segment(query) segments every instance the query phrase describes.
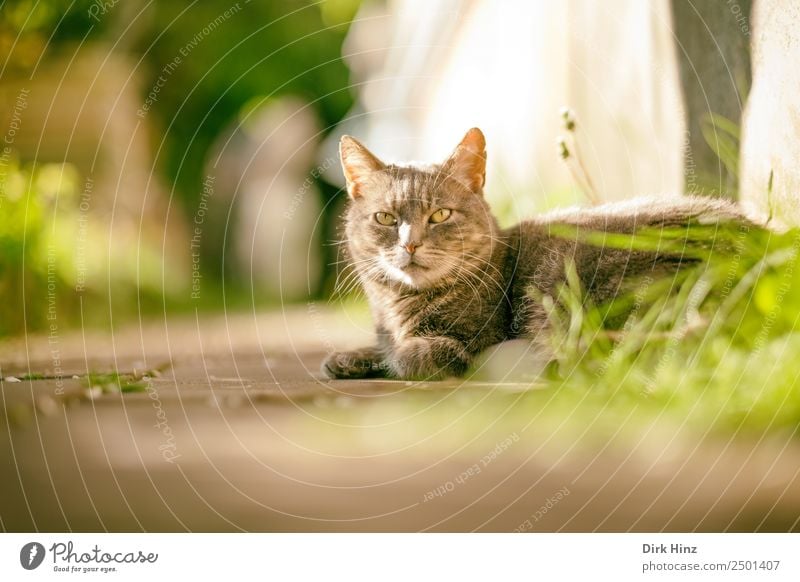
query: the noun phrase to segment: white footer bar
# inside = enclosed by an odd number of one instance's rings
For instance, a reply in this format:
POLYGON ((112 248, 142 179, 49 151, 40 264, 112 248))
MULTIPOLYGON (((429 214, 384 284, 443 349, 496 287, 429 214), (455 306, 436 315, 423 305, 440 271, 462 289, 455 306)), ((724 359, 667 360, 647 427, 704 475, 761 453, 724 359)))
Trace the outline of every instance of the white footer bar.
POLYGON ((800 581, 800 535, 789 534, 300 534, 0 534, 0 580, 185 580, 187 575, 202 575, 200 579, 305 581, 310 580, 382 581, 479 580, 685 580, 800 581))

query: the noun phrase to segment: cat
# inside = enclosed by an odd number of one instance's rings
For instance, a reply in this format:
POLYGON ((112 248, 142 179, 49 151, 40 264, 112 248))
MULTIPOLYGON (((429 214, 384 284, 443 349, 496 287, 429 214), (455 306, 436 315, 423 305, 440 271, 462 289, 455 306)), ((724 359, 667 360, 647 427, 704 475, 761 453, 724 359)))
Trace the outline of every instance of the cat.
POLYGON ((344 227, 348 255, 370 304, 377 335, 377 344, 358 350, 331 354, 322 365, 322 373, 331 378, 346 379, 376 377, 431 380, 464 375, 478 353, 493 345, 516 338, 542 339, 547 332, 548 318, 540 298, 555 295, 566 277, 566 264, 573 264, 586 294, 597 305, 614 298, 625 281, 641 275, 673 272, 691 261, 674 254, 639 251, 592 244, 563 234, 563 226, 579 231, 632 233, 643 227, 684 226, 691 223, 712 224, 728 221, 749 222, 737 206, 724 200, 692 196, 667 199, 643 198, 591 208, 556 212, 501 230, 483 195, 486 165, 486 144, 484 134, 475 127, 469 130, 445 163, 430 165, 400 165, 383 163, 356 139, 346 135, 340 141, 340 156, 349 198, 344 227))

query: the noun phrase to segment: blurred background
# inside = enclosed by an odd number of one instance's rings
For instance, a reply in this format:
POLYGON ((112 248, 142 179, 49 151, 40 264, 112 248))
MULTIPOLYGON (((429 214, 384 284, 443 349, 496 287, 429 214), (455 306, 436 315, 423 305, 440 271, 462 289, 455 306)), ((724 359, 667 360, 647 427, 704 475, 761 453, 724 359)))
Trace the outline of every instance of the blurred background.
POLYGON ((799 9, 790 2, 587 1, 369 0, 194 2, 91 0, 19 0, 1 4, 0 26, 0 335, 10 335, 57 326, 103 325, 165 312, 258 308, 329 297, 336 279, 338 218, 344 201, 336 144, 343 133, 355 134, 386 160, 442 160, 469 127, 480 126, 487 135, 489 158, 487 197, 504 225, 550 208, 650 194, 677 196, 685 192, 738 198, 790 225, 800 221, 792 193, 798 184, 798 35, 791 25, 799 9))

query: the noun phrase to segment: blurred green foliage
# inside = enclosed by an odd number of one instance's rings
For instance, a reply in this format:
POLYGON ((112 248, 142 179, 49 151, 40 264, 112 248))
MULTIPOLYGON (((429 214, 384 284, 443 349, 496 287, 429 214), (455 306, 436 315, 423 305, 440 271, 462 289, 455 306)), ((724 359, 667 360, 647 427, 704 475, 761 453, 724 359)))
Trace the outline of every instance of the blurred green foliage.
POLYGON ((339 121, 352 105, 348 69, 340 58, 341 46, 358 2, 338 0, 324 3, 211 0, 190 4, 162 0, 155 3, 152 30, 142 38, 140 48, 150 69, 151 83, 145 92, 151 91, 161 76, 163 81, 151 110, 162 129, 159 139, 159 162, 185 202, 191 206, 199 197, 207 153, 211 144, 225 126, 234 121, 241 109, 259 97, 274 97, 289 94, 298 95, 313 105, 324 127, 329 128, 339 121))
POLYGON ((3 63, 3 75, 28 73, 40 58, 65 56, 60 47, 65 43, 82 43, 91 39, 120 40, 109 36, 123 31, 136 36, 135 50, 143 55, 145 70, 142 98, 144 102, 158 84, 158 92, 149 109, 161 130, 156 144, 160 166, 185 201, 194 202, 198 197, 208 148, 226 125, 234 120, 242 108, 256 98, 297 94, 312 104, 324 127, 329 128, 339 121, 352 105, 348 69, 340 57, 342 44, 360 0, 331 0, 320 3, 294 1, 266 2, 215 0, 184 2, 156 0, 139 15, 114 0, 20 0, 3 3, 0 12, 0 57, 3 63), (125 18, 135 19, 130 23, 120 21, 125 18))
MULTIPOLYGON (((55 209, 60 193, 63 200, 73 195, 76 176, 74 170, 68 166, 45 165, 35 175, 20 169, 15 159, 4 162, 0 190, 0 295, 5 306, 0 321, 0 334, 18 333, 26 329, 26 322, 31 329, 45 327, 47 319, 48 281, 52 290, 51 300, 58 305, 55 294, 68 285, 69 275, 65 270, 65 263, 59 259, 65 249, 58 245, 57 233, 63 233, 62 222, 73 216, 67 209, 56 218, 55 209)), ((74 303, 66 306, 67 311, 74 312, 74 303)))
POLYGON ((79 42, 104 32, 109 22, 107 19, 92 18, 93 11, 99 9, 103 3, 96 0, 16 0, 3 2, 0 9, 0 61, 3 65, 3 75, 28 73, 41 58, 58 53, 58 48, 62 43, 74 41, 79 42))
MULTIPOLYGON (((224 129, 257 101, 292 94, 308 101, 326 130, 336 124, 352 106, 348 70, 340 57, 342 43, 360 0, 258 2, 225 0, 178 2, 159 0, 139 6, 113 0, 20 0, 0 4, 0 54, 3 77, 27 78, 41 62, 72 57, 79 47, 96 42, 133 55, 142 89, 141 104, 147 104, 143 115, 154 128, 157 171, 161 172, 190 216, 195 212, 210 147, 224 129)), ((73 166, 47 163, 49 159, 15 161, 13 154, 2 163, 3 182, 0 186, 0 292, 5 302, 0 307, 0 335, 49 328, 47 301, 57 303, 58 326, 110 321, 112 310, 116 320, 154 308, 187 309, 187 302, 176 297, 161 279, 164 254, 144 240, 120 240, 116 230, 114 241, 102 240, 99 232, 80 233, 79 192, 82 178, 73 166), (79 259, 89 265, 87 289, 75 292, 79 259), (81 251, 92 258, 77 257, 78 236, 89 236, 81 251), (80 310, 80 301, 91 298, 91 308, 80 310)), ((209 293, 204 293, 200 308, 219 308, 219 271, 211 257, 203 263, 209 293)), ((226 289, 225 305, 240 302, 235 289, 226 289)), ((319 184, 325 196, 336 191, 330 186, 319 184)), ((108 193, 93 192, 97 196, 112 196, 108 193)))
POLYGON ((56 334, 67 326, 108 321, 112 308, 116 317, 135 314, 138 307, 153 308, 161 304, 160 269, 137 269, 137 260, 159 266, 157 251, 144 245, 109 245, 104 232, 90 226, 80 209, 80 177, 78 171, 70 164, 40 164, 35 168, 21 167, 13 155, 0 159, 0 298, 0 336, 42 329, 56 334))

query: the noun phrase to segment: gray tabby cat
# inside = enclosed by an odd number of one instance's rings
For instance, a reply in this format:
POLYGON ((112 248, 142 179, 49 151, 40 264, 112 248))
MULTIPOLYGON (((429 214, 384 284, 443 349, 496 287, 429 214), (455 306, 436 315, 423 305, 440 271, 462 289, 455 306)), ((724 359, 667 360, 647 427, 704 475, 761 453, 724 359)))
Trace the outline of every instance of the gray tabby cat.
POLYGON ((485 140, 481 131, 475 127, 468 132, 447 161, 440 165, 410 166, 384 164, 355 139, 346 135, 340 142, 340 154, 350 200, 345 225, 348 252, 370 304, 377 332, 377 344, 357 351, 331 354, 322 365, 323 373, 333 378, 391 377, 409 379, 432 379, 462 375, 479 352, 494 344, 516 338, 540 339, 547 331, 547 316, 537 297, 554 296, 565 279, 565 265, 572 260, 586 294, 598 305, 614 297, 625 280, 646 274, 673 272, 682 265, 679 256, 598 246, 553 233, 558 225, 601 232, 631 233, 640 228, 746 220, 734 205, 718 199, 691 197, 668 200, 644 199, 546 215, 504 230, 500 229, 483 196, 486 163, 485 140))

